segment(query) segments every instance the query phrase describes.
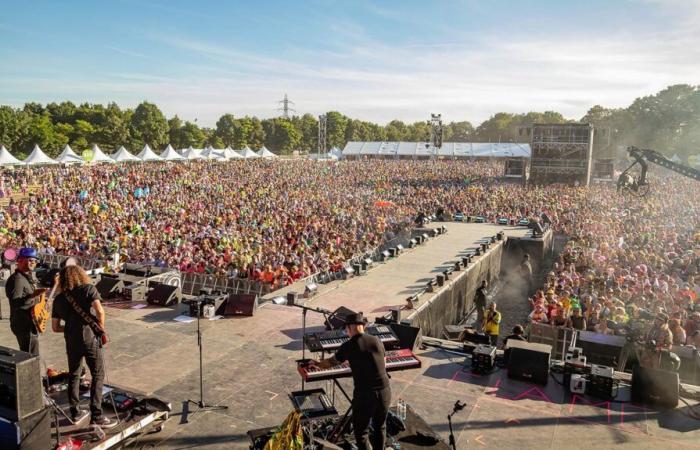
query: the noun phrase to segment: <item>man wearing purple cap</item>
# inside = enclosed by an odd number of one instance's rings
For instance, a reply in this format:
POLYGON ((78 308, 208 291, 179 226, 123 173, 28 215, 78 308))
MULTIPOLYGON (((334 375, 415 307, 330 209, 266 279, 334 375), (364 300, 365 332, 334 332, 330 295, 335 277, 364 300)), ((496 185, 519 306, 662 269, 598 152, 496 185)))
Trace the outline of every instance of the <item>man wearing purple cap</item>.
POLYGON ((36 250, 32 248, 21 248, 18 255, 16 271, 9 277, 5 286, 5 292, 10 304, 11 310, 10 324, 11 330, 16 337, 20 350, 38 356, 39 350, 38 332, 32 319, 31 312, 32 307, 38 302, 40 295, 46 292, 46 288, 37 288, 37 282, 33 274, 38 258, 36 250))

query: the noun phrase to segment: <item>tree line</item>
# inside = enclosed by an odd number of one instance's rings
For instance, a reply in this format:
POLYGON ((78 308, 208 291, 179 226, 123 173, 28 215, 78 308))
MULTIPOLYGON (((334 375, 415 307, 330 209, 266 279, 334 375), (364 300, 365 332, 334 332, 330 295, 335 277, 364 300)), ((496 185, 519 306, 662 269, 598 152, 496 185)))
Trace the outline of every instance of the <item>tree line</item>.
MULTIPOLYGON (((256 149, 265 146, 279 154, 288 154, 295 150, 316 152, 318 135, 318 118, 310 114, 285 118, 234 117, 231 113, 222 115, 213 127, 201 127, 192 121, 184 121, 177 116, 167 119, 157 105, 144 101, 135 108, 123 109, 114 102, 106 105, 85 103, 79 105, 67 101, 60 103, 27 103, 21 108, 0 105, 0 142, 10 149, 19 157, 25 157, 36 143, 51 156, 56 156, 67 143, 78 153, 95 143, 108 153, 123 145, 133 151, 138 151, 146 144, 159 151, 169 143, 177 149, 189 147, 201 148, 208 145, 218 148, 229 146, 237 150, 246 146, 256 149)), ((626 108, 606 108, 597 104, 578 120, 568 119, 558 112, 551 111, 516 114, 500 112, 475 127, 467 121, 445 123, 443 140, 447 142, 529 142, 527 128, 536 123, 584 122, 593 124, 598 130, 595 149, 599 156, 613 156, 629 144, 656 149, 667 154, 676 153, 683 157, 700 152, 700 92, 698 86, 673 85, 654 95, 639 98, 626 108)), ((430 127, 426 121, 411 123, 393 120, 385 125, 350 118, 336 111, 327 112, 327 147, 343 147, 347 141, 425 141, 429 139, 430 127)))

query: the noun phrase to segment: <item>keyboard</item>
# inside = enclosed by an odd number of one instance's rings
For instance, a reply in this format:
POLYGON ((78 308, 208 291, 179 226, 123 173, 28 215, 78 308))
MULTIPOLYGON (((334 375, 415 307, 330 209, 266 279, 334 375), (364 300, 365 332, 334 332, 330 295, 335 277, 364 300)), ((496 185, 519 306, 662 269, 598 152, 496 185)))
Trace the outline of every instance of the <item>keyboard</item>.
MULTIPOLYGON (((298 365, 298 371, 305 382, 328 380, 332 379, 347 378, 352 376, 351 369, 347 361, 339 365, 326 369, 322 369, 303 364, 298 365)), ((408 349, 402 349, 398 350, 385 351, 385 363, 387 372, 407 370, 421 367, 421 360, 408 349)))
MULTIPOLYGON (((331 330, 329 331, 305 334, 304 343, 311 352, 331 351, 337 350, 344 342, 350 340, 344 330, 331 330)), ((386 325, 378 325, 366 328, 366 333, 378 337, 385 347, 391 347, 399 344, 399 340, 390 327, 386 325)))

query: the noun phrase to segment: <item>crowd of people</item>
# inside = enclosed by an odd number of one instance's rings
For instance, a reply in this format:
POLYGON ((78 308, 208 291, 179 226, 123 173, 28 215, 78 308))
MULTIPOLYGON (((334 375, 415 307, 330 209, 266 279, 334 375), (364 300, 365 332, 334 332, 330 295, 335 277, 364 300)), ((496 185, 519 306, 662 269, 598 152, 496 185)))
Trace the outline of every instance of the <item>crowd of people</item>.
POLYGON ((531 307, 529 321, 608 334, 623 334, 654 343, 658 349, 667 349, 674 345, 694 345, 700 347, 700 307, 696 307, 700 292, 700 204, 697 200, 700 186, 696 181, 669 174, 654 179, 650 194, 641 197, 626 193, 614 193, 603 187, 592 187, 586 195, 576 199, 577 207, 559 215, 557 228, 570 238, 544 283, 530 299, 531 307))
POLYGON ((0 216, 0 245, 4 248, 31 246, 45 252, 109 259, 116 253, 129 262, 174 267, 182 271, 249 279, 280 286, 322 271, 341 271, 346 261, 373 249, 410 224, 419 211, 432 212, 442 204, 488 215, 495 211, 495 204, 478 210, 476 200, 487 194, 484 187, 470 187, 471 180, 496 175, 501 164, 484 161, 367 161, 332 163, 301 160, 282 161, 246 160, 224 162, 202 161, 116 165, 26 168, 3 172, 2 184, 17 193, 36 183, 40 187, 25 200, 12 200, 0 216))

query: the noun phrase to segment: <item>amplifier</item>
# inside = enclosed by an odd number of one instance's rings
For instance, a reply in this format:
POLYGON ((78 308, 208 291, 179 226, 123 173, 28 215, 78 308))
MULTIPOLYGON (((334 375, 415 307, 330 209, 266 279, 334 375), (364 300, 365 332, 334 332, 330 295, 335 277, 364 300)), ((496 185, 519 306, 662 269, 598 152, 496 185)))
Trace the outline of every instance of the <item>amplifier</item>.
POLYGON ((52 448, 51 437, 51 416, 49 408, 44 408, 43 404, 40 410, 20 420, 14 421, 10 421, 0 417, 0 447, 4 450, 18 450, 47 449, 52 448))
POLYGON ((134 283, 124 286, 122 293, 124 298, 128 301, 137 302, 142 302, 146 300, 148 289, 145 283, 141 284, 134 283))
POLYGON ((546 385, 548 381, 551 352, 552 348, 550 345, 533 343, 509 339, 507 345, 510 350, 507 373, 509 378, 514 378, 546 385))
POLYGON ((645 368, 638 365, 633 368, 632 383, 632 402, 662 408, 672 409, 677 407, 679 400, 679 377, 678 373, 656 368, 645 368))
POLYGON ((495 364, 496 351, 496 347, 488 345, 479 345, 472 351, 471 368, 472 372, 487 373, 492 371, 495 364))
MULTIPOLYGON (((226 293, 221 295, 205 295, 199 298, 202 300, 201 313, 203 318, 205 306, 212 305, 214 309, 215 314, 223 314, 226 301, 227 297, 226 293)), ((198 302, 189 300, 182 303, 189 303, 189 313, 191 317, 197 317, 199 307, 198 302)))
POLYGON ((614 387, 613 376, 614 372, 613 368, 594 364, 591 366, 588 386, 587 387, 587 394, 591 396, 603 399, 613 399, 613 385, 614 387))
POLYGON ((39 356, 33 356, 28 353, 0 346, 0 417, 13 421, 21 420, 35 413, 43 408, 42 390, 39 356))

